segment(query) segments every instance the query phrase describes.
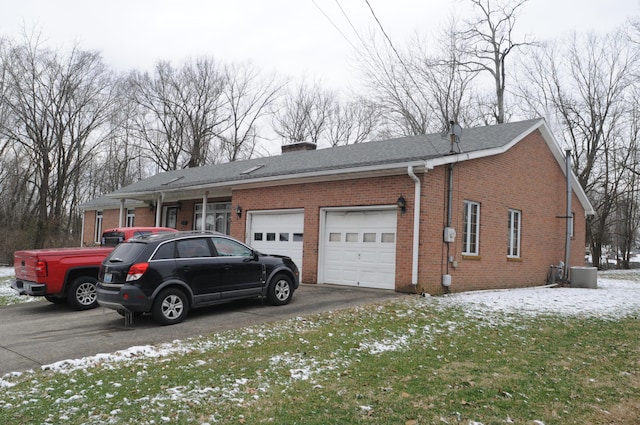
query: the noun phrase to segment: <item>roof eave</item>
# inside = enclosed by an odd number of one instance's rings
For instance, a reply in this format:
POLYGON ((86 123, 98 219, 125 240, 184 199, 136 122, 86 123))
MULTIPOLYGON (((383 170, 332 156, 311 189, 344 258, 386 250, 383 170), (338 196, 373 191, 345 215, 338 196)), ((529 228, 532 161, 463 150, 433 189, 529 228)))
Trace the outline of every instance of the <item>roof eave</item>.
POLYGON ((151 194, 163 193, 167 194, 171 193, 189 191, 200 191, 223 188, 258 187, 278 182, 285 183, 293 181, 300 183, 306 183, 338 180, 348 177, 364 178, 405 173, 408 166, 413 166, 418 171, 425 166, 425 160, 414 160, 395 163, 336 169, 331 169, 318 171, 261 177, 247 179, 229 180, 213 183, 205 183, 184 187, 174 188, 158 187, 136 192, 120 192, 104 195, 113 199, 128 198, 138 199, 142 197, 149 199, 151 194))

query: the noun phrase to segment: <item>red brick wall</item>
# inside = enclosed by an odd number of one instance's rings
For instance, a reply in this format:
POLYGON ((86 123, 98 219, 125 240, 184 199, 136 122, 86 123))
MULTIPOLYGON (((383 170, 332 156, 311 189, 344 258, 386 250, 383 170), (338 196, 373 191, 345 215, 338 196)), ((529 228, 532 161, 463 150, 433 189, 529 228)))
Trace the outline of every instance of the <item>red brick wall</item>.
MULTIPOLYGON (((302 282, 307 283, 317 283, 319 228, 320 209, 330 207, 386 205, 395 205, 399 196, 403 195, 407 202, 408 210, 405 214, 398 213, 397 253, 411 252, 413 217, 409 212, 413 205, 414 191, 414 182, 406 175, 399 176, 383 177, 292 185, 276 187, 239 190, 233 191, 233 205, 242 205, 243 214, 240 220, 234 213, 231 228, 231 235, 244 242, 246 213, 253 210, 304 208, 303 269, 302 282)), ((396 287, 401 288, 411 284, 411 260, 403 255, 396 255, 396 287)))
MULTIPOLYGON (((296 184, 275 187, 233 190, 232 206, 242 206, 242 218, 232 214, 231 234, 244 242, 247 211, 302 208, 305 214, 303 247, 302 282, 318 283, 318 254, 320 209, 329 207, 395 205, 400 194, 407 200, 407 213, 397 212, 396 291, 443 293, 442 274, 449 273, 452 279, 451 292, 470 290, 529 286, 543 284, 550 265, 564 260, 565 220, 557 217, 566 215, 566 180, 562 169, 550 152, 540 133, 536 131, 503 154, 454 164, 452 208, 452 225, 457 231, 456 241, 448 246, 443 241, 443 232, 446 222, 447 190, 447 166, 441 166, 420 175, 421 183, 420 247, 418 286, 411 286, 413 228, 414 182, 408 175, 355 179, 331 182, 296 184), (462 256, 462 236, 463 204, 465 200, 480 202, 480 222, 479 257, 462 256), (507 258, 507 229, 509 209, 521 210, 521 257, 515 260, 507 258), (448 256, 452 256, 456 264, 448 263, 448 256)), ((575 194, 572 202, 576 220, 571 250, 571 266, 584 266, 585 218, 583 209, 575 194)), ((196 201, 183 201, 178 220, 180 230, 193 229, 193 209, 196 201)), ((147 208, 137 208, 135 225, 154 225, 155 213, 147 208)), ((93 241, 95 212, 86 212, 84 241, 93 241)), ((117 227, 119 211, 115 209, 104 211, 103 228, 117 227)))
MULTIPOLYGON (((452 278, 451 292, 481 289, 519 287, 543 284, 550 265, 564 260, 565 220, 557 217, 566 215, 566 179, 539 132, 535 132, 502 155, 454 164, 452 208, 452 225, 457 231, 456 241, 448 247, 443 241, 443 232, 446 222, 447 188, 447 166, 437 167, 420 176, 422 180, 419 275, 416 289, 411 284, 413 225, 414 183, 407 175, 240 190, 233 191, 233 204, 243 206, 243 218, 232 217, 232 235, 244 241, 246 212, 253 210, 303 208, 305 213, 303 252, 303 283, 316 283, 318 275, 318 241, 320 209, 324 207, 382 205, 395 204, 401 193, 407 201, 407 214, 398 214, 396 269, 396 289, 400 291, 441 293, 446 290, 441 284, 443 274, 448 273, 452 278), (464 200, 480 202, 480 222, 479 257, 462 257, 462 217, 464 200), (507 259, 507 229, 509 209, 521 210, 521 259, 507 259), (448 256, 453 257, 457 267, 447 261, 448 256)), ((576 218, 571 265, 584 265, 585 218, 582 206, 574 195, 572 203, 576 218)))
MULTIPOLYGON (((454 166, 452 226, 457 230, 456 242, 451 244, 449 253, 457 263, 457 267, 447 263, 446 244, 441 243, 445 216, 446 168, 440 167, 426 174, 427 199, 423 200, 426 232, 421 237, 421 246, 428 246, 422 253, 420 281, 423 289, 430 293, 441 293, 444 289, 441 284, 442 274, 449 272, 452 278, 451 292, 492 288, 504 288, 539 285, 544 283, 549 266, 565 260, 565 220, 557 217, 566 216, 566 179, 561 168, 548 149, 540 133, 536 131, 502 155, 459 163, 454 166), (465 200, 480 202, 480 222, 479 257, 466 257, 462 256, 463 204, 465 200), (508 209, 521 210, 521 259, 507 259, 508 209)), ((584 210, 574 193, 571 210, 575 213, 575 230, 571 248, 571 266, 584 266, 585 221, 584 210)))

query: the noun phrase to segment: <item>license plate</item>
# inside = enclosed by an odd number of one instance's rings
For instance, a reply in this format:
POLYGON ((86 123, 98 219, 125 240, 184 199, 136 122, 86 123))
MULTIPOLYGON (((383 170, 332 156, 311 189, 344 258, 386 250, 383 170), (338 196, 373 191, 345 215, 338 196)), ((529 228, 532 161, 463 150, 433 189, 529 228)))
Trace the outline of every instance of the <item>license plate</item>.
POLYGON ((110 273, 105 273, 104 278, 104 282, 106 283, 110 283, 112 280, 112 274, 110 273))

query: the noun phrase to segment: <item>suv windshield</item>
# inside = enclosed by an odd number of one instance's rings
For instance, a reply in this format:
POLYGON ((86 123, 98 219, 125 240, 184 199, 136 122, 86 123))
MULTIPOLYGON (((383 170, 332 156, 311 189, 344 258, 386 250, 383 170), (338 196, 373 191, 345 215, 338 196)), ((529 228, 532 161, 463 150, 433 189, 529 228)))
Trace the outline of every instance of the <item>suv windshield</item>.
POLYGON ((146 248, 146 244, 142 243, 131 242, 119 244, 109 256, 108 261, 112 263, 117 262, 125 263, 130 264, 134 263, 139 254, 146 248))

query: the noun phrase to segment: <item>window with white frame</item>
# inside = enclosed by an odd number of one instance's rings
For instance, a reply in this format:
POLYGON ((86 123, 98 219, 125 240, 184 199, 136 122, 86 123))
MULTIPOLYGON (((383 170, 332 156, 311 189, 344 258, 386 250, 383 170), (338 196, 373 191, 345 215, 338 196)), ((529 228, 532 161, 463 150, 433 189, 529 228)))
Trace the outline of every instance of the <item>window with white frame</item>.
POLYGON ((94 238, 94 242, 97 243, 101 243, 102 232, 103 222, 103 212, 101 211, 96 211, 94 238))
POLYGON ((135 209, 127 209, 126 222, 126 227, 134 227, 135 223, 135 209))
MULTIPOLYGON (((225 234, 230 234, 231 210, 231 203, 208 203, 206 207, 205 220, 205 230, 213 230, 225 234)), ((202 203, 195 205, 194 230, 202 230, 203 208, 202 203)))
POLYGON ((480 203, 472 201, 464 201, 463 222, 463 254, 476 256, 479 255, 479 242, 480 220, 480 203))
POLYGON ((517 210, 509 209, 508 214, 508 247, 507 256, 511 258, 519 258, 520 256, 521 225, 521 211, 517 210))

